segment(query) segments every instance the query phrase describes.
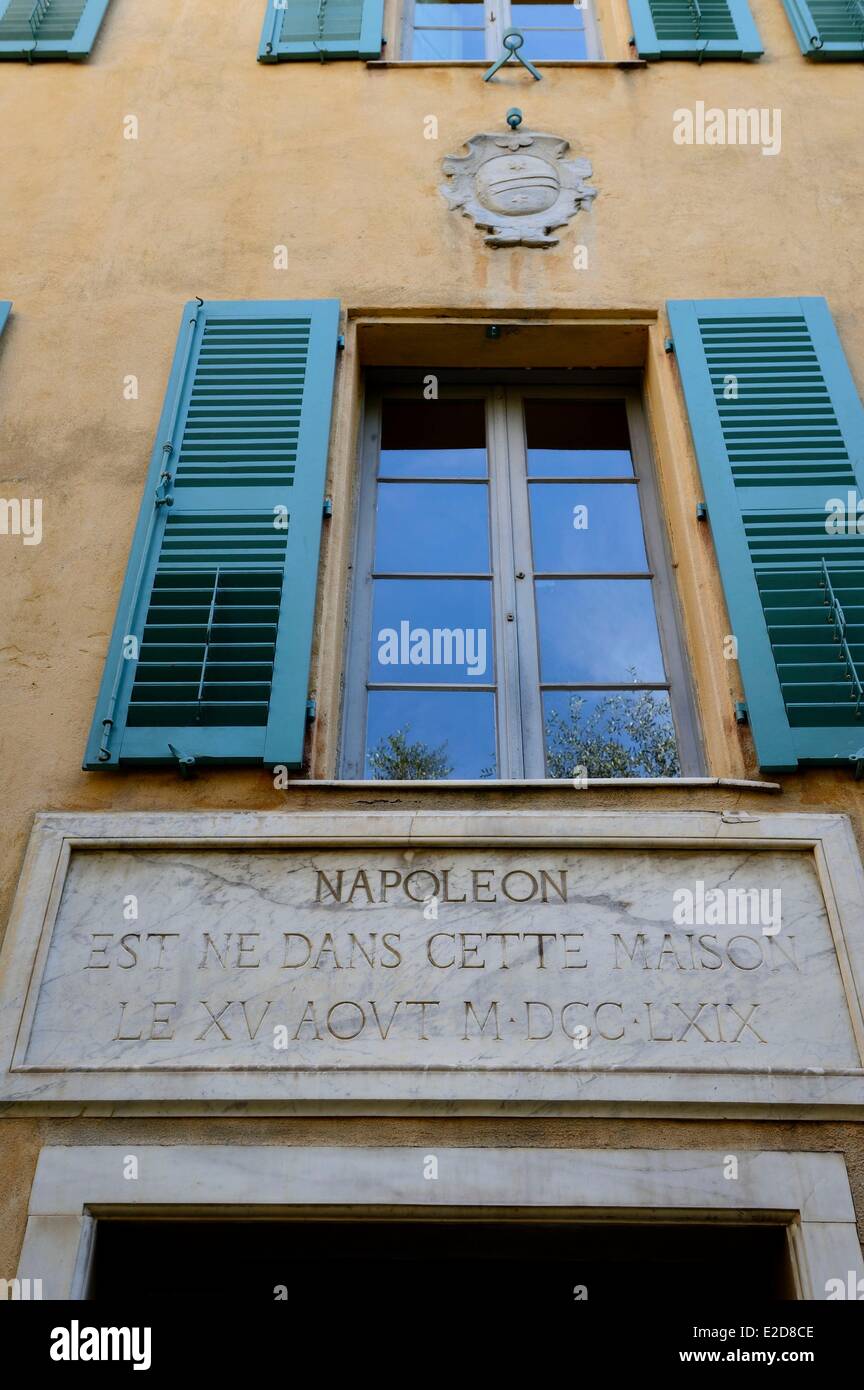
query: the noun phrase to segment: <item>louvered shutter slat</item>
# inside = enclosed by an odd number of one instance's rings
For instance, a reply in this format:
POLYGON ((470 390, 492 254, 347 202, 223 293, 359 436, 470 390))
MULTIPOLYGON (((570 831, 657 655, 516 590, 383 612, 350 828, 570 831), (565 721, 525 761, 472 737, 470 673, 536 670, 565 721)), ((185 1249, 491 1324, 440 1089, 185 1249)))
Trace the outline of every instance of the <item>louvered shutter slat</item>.
POLYGON ((702 59, 706 58, 755 59, 762 55, 762 45, 746 0, 629 0, 638 55, 646 59, 702 59))
POLYGON ((301 764, 338 319, 336 301, 190 305, 180 339, 85 762, 90 768, 134 761, 169 762, 177 751, 203 761, 301 764), (124 657, 124 639, 137 642, 137 655, 124 657))
POLYGON ((83 58, 89 55, 110 0, 0 0, 0 58, 83 58))
POLYGON ((259 50, 259 60, 266 62, 297 59, 374 59, 380 56, 382 44, 383 16, 383 0, 268 0, 259 50))
POLYGON ((858 535, 855 508, 839 532, 829 532, 830 503, 864 495, 864 412, 824 299, 687 301, 669 303, 670 322, 723 585, 734 634, 759 763, 768 769, 792 769, 802 762, 852 758, 864 744, 864 707, 857 681, 864 681, 864 534, 858 535))
POLYGON ((812 60, 864 60, 864 5, 861 0, 782 0, 802 52, 812 60))

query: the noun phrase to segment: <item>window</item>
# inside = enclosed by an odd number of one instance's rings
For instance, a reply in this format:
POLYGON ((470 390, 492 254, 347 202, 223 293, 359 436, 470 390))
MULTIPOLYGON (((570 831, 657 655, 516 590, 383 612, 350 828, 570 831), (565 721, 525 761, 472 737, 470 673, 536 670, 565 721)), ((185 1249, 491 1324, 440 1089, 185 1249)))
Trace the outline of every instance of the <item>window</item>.
POLYGON ((383 0, 316 0, 267 0, 258 54, 259 61, 267 63, 304 60, 323 61, 335 59, 378 59, 382 48, 383 0))
POLYGON ((591 0, 563 3, 547 3, 543 0, 406 0, 402 52, 403 59, 422 61, 494 60, 504 52, 503 37, 507 29, 517 27, 525 36, 524 55, 532 61, 557 59, 576 60, 601 57, 601 47, 591 0))
POLYGON ((110 0, 0 0, 0 59, 84 59, 90 54, 110 0))
POLYGON ((702 59, 755 60, 761 57, 763 49, 747 0, 684 0, 628 0, 639 58, 648 60, 663 59, 704 61, 702 59))
POLYGON ((698 770, 699 758, 638 393, 628 388, 493 387, 442 386, 440 400, 425 400, 421 386, 386 388, 368 401, 345 728, 345 775, 375 779, 573 777, 583 766, 588 776, 673 776, 698 770))
POLYGON ((864 8, 859 0, 783 0, 784 7, 802 51, 808 58, 819 61, 843 60, 864 61, 864 8))

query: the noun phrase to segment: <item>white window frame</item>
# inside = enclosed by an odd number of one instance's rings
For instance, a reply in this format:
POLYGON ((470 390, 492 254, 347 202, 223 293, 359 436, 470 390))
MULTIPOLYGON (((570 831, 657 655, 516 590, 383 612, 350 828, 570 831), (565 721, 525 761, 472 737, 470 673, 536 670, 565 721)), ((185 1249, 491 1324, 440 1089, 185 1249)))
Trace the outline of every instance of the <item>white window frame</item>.
MULTIPOLYGON (((503 37, 506 31, 514 26, 511 19, 511 0, 483 0, 485 41, 485 60, 493 62, 504 53, 503 37)), ((526 40, 523 51, 526 58, 537 63, 560 61, 584 62, 603 59, 603 52, 594 0, 582 0, 573 6, 584 15, 584 27, 586 39, 586 55, 584 59, 556 59, 548 57, 538 58, 531 52, 530 34, 526 35, 526 40)), ((400 33, 399 56, 401 61, 413 61, 451 63, 479 61, 475 59, 416 59, 411 56, 414 21, 415 0, 403 0, 400 33)), ((456 24, 453 28, 462 28, 456 24)))
MULTIPOLYGON (((655 612, 677 744, 681 778, 704 775, 705 763, 691 677, 685 655, 683 631, 640 389, 634 385, 560 387, 531 382, 524 384, 442 384, 447 397, 485 398, 491 543, 490 551, 494 666, 488 686, 496 695, 497 780, 547 780, 543 725, 543 690, 552 683, 541 681, 528 498, 528 476, 521 420, 521 402, 534 396, 549 399, 623 400, 626 409, 633 462, 633 485, 637 486, 655 612)), ((365 778, 367 688, 373 603, 376 498, 382 398, 416 395, 419 388, 394 382, 392 386, 377 383, 368 390, 365 403, 360 486, 355 534, 354 584, 345 664, 341 774, 347 781, 365 778)))
POLYGON ((43 1299, 80 1300, 88 1296, 97 1219, 247 1219, 251 1210, 270 1219, 338 1207, 343 1217, 376 1208, 405 1219, 447 1217, 449 1209, 498 1208, 502 1219, 523 1219, 533 1208, 560 1209, 560 1219, 584 1222, 634 1220, 659 1223, 749 1222, 784 1227, 797 1299, 826 1300, 828 1280, 862 1277, 864 1267, 846 1165, 842 1153, 740 1150, 737 1181, 726 1180, 727 1154, 721 1149, 604 1149, 435 1148, 440 1176, 435 1183, 422 1180, 427 1147, 333 1147, 214 1145, 133 1145, 140 1169, 135 1182, 124 1177, 128 1145, 43 1147, 30 1194, 27 1224, 16 1278, 42 1281, 43 1299))

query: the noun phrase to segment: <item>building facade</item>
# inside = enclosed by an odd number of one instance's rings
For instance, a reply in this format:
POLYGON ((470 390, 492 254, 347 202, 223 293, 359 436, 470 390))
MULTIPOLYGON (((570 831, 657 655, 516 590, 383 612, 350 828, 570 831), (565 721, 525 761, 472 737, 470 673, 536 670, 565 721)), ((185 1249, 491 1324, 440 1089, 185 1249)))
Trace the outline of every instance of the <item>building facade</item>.
POLYGON ((228 0, 207 9, 196 0, 0 0, 0 415, 3 443, 3 898, 0 1278, 41 1279, 47 1296, 84 1297, 110 1285, 115 1231, 145 1244, 167 1207, 186 1209, 206 1250, 206 1219, 268 1208, 295 1232, 334 1211, 429 1227, 449 1207, 467 1224, 494 1206, 502 1228, 535 1210, 575 1242, 590 1283, 627 1212, 621 1258, 649 1269, 634 1213, 685 1267, 728 1272, 746 1256, 768 1289, 806 1299, 862 1297, 864 1038, 864 683, 864 295, 860 283, 860 116, 864 18, 834 0, 587 0, 581 5, 509 0, 228 0))

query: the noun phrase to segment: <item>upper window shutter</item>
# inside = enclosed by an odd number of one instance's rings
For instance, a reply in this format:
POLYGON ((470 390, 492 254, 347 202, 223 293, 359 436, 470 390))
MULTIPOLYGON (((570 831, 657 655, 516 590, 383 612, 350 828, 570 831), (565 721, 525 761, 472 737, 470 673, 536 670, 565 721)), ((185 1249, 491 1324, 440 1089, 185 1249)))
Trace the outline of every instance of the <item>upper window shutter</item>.
POLYGON ((268 0, 258 57, 260 61, 269 61, 338 58, 376 59, 381 55, 384 0, 268 0))
POLYGON ((0 335, 2 335, 7 320, 12 307, 12 301, 0 301, 0 335))
POLYGON ((864 60, 864 9, 857 0, 782 0, 802 52, 808 57, 818 60, 864 60))
POLYGON ((190 303, 184 317, 85 758, 85 769, 133 762, 206 761, 302 765, 339 310, 338 300, 190 303))
POLYGON ((701 59, 705 57, 757 59, 764 53, 761 42, 746 0, 629 0, 636 44, 640 58, 648 59, 701 59))
POLYGON ((675 348, 724 589, 759 763, 765 769, 793 769, 800 763, 850 759, 864 746, 864 699, 859 700, 864 672, 864 534, 858 534, 854 498, 864 495, 864 412, 825 300, 818 298, 675 301, 668 305, 675 348), (853 500, 851 519, 839 534, 831 532, 831 498, 846 507, 853 500))
POLYGON ((89 55, 110 0, 0 0, 0 58, 60 58, 81 59, 89 55))

